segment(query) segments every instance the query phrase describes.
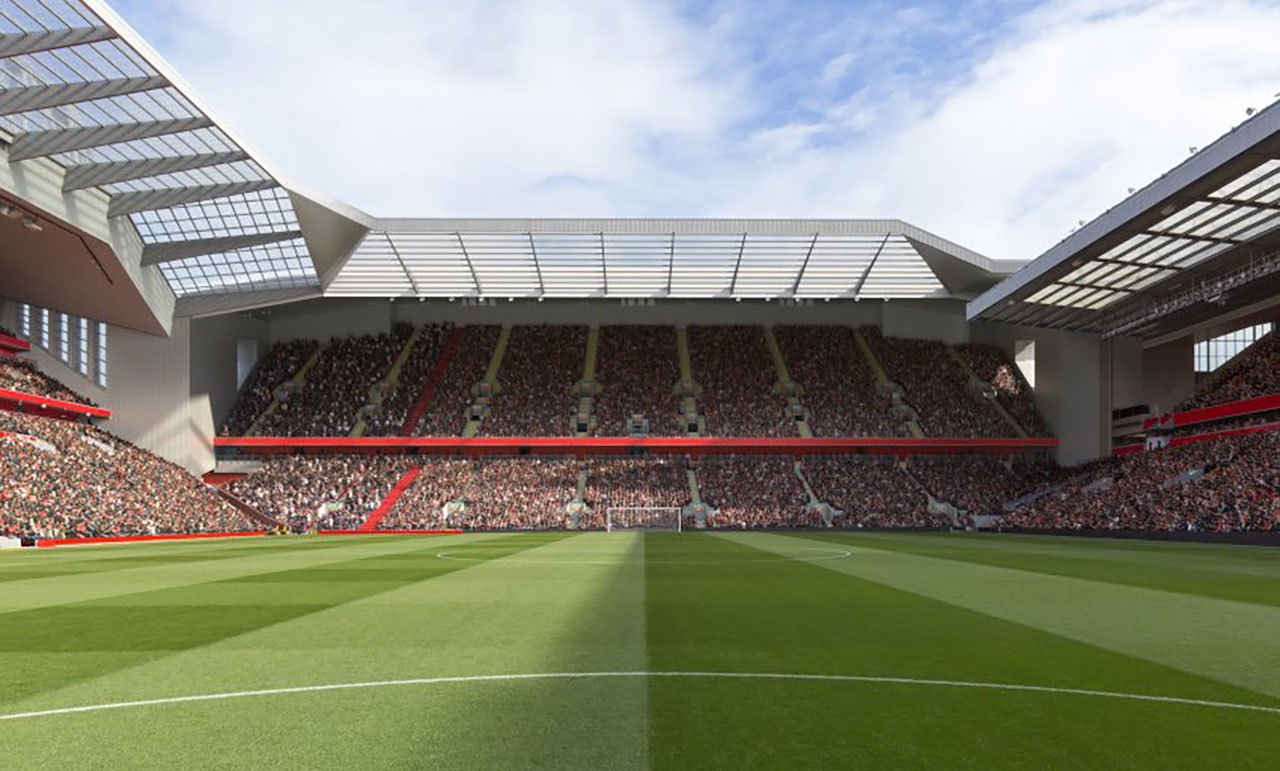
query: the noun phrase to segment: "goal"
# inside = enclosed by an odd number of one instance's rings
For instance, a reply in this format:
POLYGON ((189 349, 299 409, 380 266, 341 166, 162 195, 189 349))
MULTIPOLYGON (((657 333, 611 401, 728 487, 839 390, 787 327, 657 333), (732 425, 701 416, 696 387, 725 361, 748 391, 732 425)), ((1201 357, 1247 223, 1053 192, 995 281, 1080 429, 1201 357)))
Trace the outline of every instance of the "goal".
POLYGON ((679 532, 682 530, 681 507, 610 507, 606 509, 605 528, 608 533, 617 530, 667 530, 679 532))

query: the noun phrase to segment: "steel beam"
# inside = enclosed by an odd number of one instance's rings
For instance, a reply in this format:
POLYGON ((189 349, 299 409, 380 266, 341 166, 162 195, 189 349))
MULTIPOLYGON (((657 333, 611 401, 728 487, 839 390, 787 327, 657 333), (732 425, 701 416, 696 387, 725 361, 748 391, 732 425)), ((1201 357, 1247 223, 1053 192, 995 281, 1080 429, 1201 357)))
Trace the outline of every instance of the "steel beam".
POLYGON ((294 240, 302 237, 301 231, 287 231, 270 233, 185 240, 146 244, 143 249, 141 262, 143 266, 161 264, 211 254, 219 254, 257 246, 294 240))
POLYGON ((211 120, 201 117, 98 126, 36 131, 18 135, 11 145, 9 152, 9 162, 27 160, 57 154, 207 128, 214 125, 211 120))
POLYGON ((249 160, 251 156, 241 151, 164 157, 152 159, 94 163, 72 166, 68 168, 64 177, 63 191, 68 192, 122 182, 249 160))
POLYGON ((0 90, 0 115, 11 115, 63 106, 71 104, 165 88, 170 84, 161 77, 139 77, 82 82, 34 85, 0 90))
POLYGON ((108 206, 108 217, 120 216, 145 211, 169 208, 186 204, 275 188, 280 186, 275 180, 266 179, 253 181, 157 189, 114 194, 108 206))
POLYGON ((50 31, 42 31, 4 34, 0 35, 0 59, 113 39, 117 37, 116 31, 104 26, 92 26, 50 31))

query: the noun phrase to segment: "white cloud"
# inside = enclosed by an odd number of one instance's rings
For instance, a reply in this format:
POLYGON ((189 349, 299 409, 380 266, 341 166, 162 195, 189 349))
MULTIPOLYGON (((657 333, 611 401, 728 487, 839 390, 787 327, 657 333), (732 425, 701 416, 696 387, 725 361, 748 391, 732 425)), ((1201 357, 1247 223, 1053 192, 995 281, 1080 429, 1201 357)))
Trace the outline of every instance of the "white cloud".
MULTIPOLYGON (((931 50, 899 52, 878 72, 892 46, 868 47, 877 33, 888 38, 931 22, 927 11, 896 12, 901 28, 859 32, 855 48, 840 48, 840 35, 815 29, 831 50, 808 69, 769 74, 785 62, 740 41, 742 13, 714 15, 701 27, 662 4, 640 0, 583 3, 572 0, 422 3, 409 0, 369 0, 358 5, 314 0, 170 0, 178 10, 160 45, 182 73, 288 176, 380 215, 604 215, 900 217, 997 258, 1031 258, 1063 236, 1076 220, 1091 218, 1186 157, 1188 145, 1204 146, 1280 91, 1280 62, 1271 51, 1280 34, 1280 7, 1258 0, 1057 0, 993 30, 960 30, 980 42, 961 70, 941 73, 931 50), (782 90, 801 91, 802 109, 771 114, 782 90), (830 89, 864 74, 854 94, 830 89)), ((801 25, 786 30, 792 52, 804 44, 801 25)))

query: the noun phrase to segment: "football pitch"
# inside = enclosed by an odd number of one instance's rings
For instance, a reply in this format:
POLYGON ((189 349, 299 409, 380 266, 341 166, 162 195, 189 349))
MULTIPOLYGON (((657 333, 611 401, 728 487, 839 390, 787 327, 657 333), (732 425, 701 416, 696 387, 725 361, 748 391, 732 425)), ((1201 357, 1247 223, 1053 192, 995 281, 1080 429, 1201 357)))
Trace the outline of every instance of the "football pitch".
POLYGON ((1280 764, 1280 552, 1262 548, 1016 536, 862 533, 618 533, 247 539, 0 553, 0 767, 5 769, 782 768, 1277 768, 1280 764))

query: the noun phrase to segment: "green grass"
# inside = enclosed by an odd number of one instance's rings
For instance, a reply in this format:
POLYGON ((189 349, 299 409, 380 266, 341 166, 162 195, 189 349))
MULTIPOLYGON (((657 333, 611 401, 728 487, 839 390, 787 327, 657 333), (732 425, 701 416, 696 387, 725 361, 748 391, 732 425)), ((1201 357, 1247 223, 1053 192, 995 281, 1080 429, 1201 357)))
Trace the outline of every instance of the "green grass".
POLYGON ((1277 768, 1280 762, 1280 713, 1074 694, 953 686, 940 681, 1025 685, 1280 707, 1280 552, 1257 548, 1039 537, 888 534, 613 533, 285 539, 98 547, 0 554, 0 714, 223 693, 430 678, 549 673, 642 673, 619 676, 403 684, 160 704, 0 721, 0 762, 5 769, 770 768, 1277 768), (645 672, 837 675, 935 681, 928 683, 646 676, 645 672))

